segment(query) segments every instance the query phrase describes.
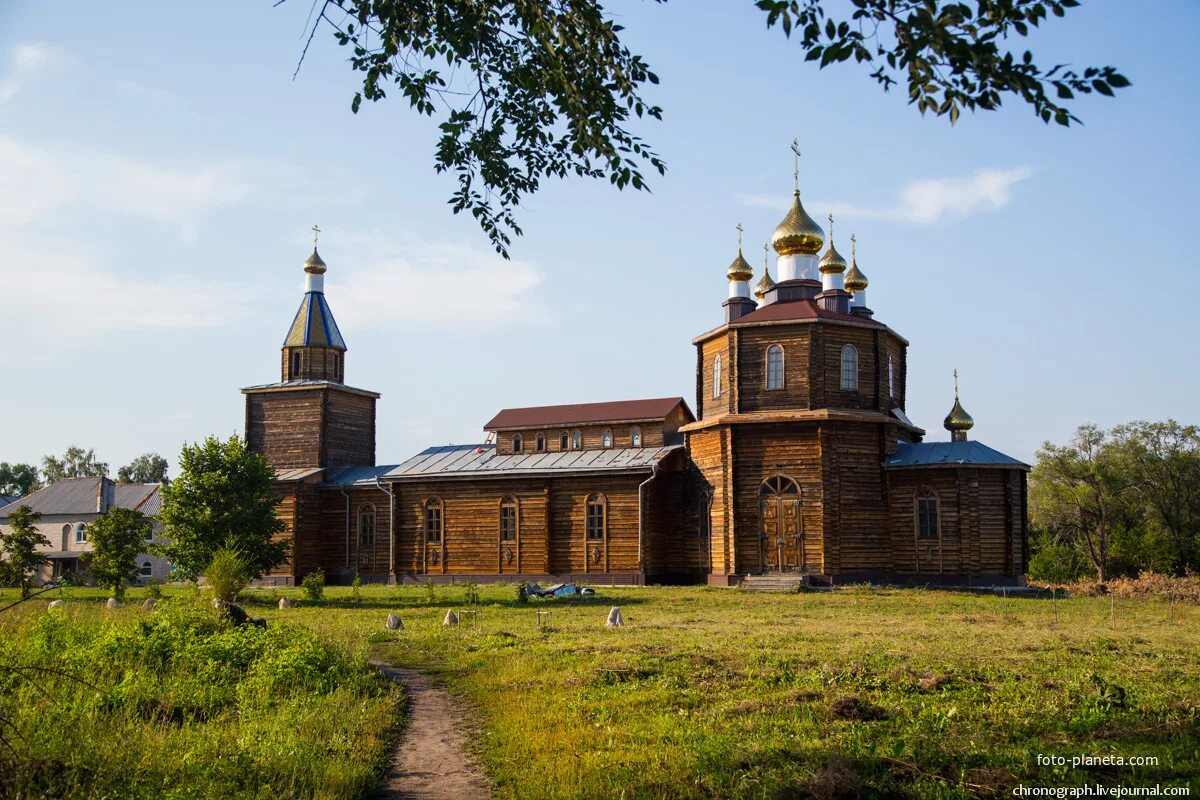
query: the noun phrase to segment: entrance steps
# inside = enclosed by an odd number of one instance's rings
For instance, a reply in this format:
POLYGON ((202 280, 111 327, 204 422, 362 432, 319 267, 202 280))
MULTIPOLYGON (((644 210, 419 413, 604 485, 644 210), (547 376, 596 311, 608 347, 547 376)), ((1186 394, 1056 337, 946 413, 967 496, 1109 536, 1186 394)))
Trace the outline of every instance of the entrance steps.
POLYGON ((746 575, 740 585, 748 591, 759 592, 798 592, 802 585, 823 586, 828 584, 828 579, 823 576, 794 573, 773 572, 760 575, 746 575))

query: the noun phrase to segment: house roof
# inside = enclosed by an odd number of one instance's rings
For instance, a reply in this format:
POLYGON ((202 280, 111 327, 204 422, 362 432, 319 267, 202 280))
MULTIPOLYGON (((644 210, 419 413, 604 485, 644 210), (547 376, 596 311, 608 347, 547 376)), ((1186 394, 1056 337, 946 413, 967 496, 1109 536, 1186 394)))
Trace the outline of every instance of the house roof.
POLYGON ((346 345, 326 300, 323 292, 311 291, 306 293, 285 338, 284 346, 323 346, 346 350, 346 345))
POLYGON ((337 390, 374 398, 381 397, 379 393, 324 379, 301 379, 282 382, 277 382, 248 386, 241 389, 241 393, 250 393, 284 391, 295 391, 325 388, 337 390))
POLYGON ((0 508, 1 508, 20 499, 20 495, 15 495, 11 496, 0 496, 0 508))
POLYGON ((869 317, 841 313, 822 308, 813 300, 793 300, 789 301, 779 301, 765 305, 731 322, 731 327, 760 322, 787 321, 819 319, 857 323, 870 327, 882 328, 887 327, 869 317))
MULTIPOLYGON (((108 480, 100 477, 85 477, 61 480, 0 508, 0 517, 8 517, 18 506, 28 506, 32 511, 46 515, 80 515, 100 513, 101 482, 108 480)), ((114 502, 116 506, 138 510, 149 516, 157 513, 161 507, 160 484, 116 484, 114 488, 114 502)))
POLYGON ((650 399, 503 409, 484 426, 485 430, 541 427, 626 421, 661 420, 670 415, 678 406, 682 405, 689 420, 694 420, 694 416, 681 396, 650 399))
POLYGON ((1029 465, 993 449, 977 441, 968 441, 900 443, 895 453, 884 463, 889 468, 974 465, 981 466, 1010 466, 1028 469, 1029 465))
POLYGON ((325 485, 341 486, 413 479, 463 477, 475 478, 590 473, 648 472, 669 454, 682 448, 678 446, 565 451, 514 455, 498 455, 493 444, 467 444, 430 447, 399 465, 368 467, 345 467, 332 472, 325 485))

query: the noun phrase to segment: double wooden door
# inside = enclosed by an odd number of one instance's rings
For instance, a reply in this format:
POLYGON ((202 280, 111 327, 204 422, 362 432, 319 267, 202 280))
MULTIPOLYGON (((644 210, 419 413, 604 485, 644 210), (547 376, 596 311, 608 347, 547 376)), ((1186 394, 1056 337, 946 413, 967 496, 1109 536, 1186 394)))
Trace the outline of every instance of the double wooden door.
POLYGON ((781 476, 775 476, 765 481, 760 491, 760 561, 765 571, 793 572, 804 568, 803 539, 803 529, 801 513, 801 497, 798 485, 791 479, 781 476))

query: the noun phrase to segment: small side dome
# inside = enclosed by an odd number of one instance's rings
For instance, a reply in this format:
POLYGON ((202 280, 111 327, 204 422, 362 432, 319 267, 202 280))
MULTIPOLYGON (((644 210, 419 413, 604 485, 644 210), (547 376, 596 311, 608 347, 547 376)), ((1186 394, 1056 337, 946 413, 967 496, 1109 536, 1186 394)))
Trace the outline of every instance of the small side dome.
POLYGON ((760 301, 764 299, 767 292, 774 288, 776 284, 769 274, 769 270, 765 270, 763 275, 754 288, 754 294, 760 301))
POLYGON ((829 234, 829 245, 828 249, 819 262, 819 271, 824 274, 831 273, 841 273, 845 271, 847 267, 846 261, 837 250, 833 242, 833 217, 831 213, 828 218, 830 223, 829 234))
POLYGON ((752 279, 753 275, 753 270, 742 254, 740 246, 736 257, 731 263, 727 271, 727 276, 730 281, 748 281, 752 279))
POLYGON ((964 437, 966 432, 972 428, 974 424, 973 418, 968 414, 962 406, 959 399, 957 369, 954 373, 955 395, 954 405, 944 421, 944 427, 956 437, 964 437))
POLYGON ((315 245, 313 252, 305 262, 304 267, 304 272, 312 274, 325 274, 327 266, 318 253, 315 245))
POLYGON ((773 232, 771 243, 777 254, 783 256, 798 254, 815 255, 819 252, 824 242, 824 230, 807 214, 801 203, 798 189, 794 194, 792 206, 785 217, 773 232))
POLYGON ((859 269, 856 259, 856 240, 854 235, 851 236, 852 248, 852 257, 849 269, 845 275, 844 282, 845 288, 849 291, 855 292, 864 290, 868 288, 868 280, 864 273, 859 269))

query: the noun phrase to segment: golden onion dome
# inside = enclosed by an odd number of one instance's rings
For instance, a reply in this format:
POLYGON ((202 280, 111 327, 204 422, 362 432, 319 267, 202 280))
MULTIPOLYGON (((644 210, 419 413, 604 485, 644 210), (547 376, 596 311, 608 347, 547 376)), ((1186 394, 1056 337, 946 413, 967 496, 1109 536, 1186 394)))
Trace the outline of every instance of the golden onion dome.
POLYGON ((764 274, 755 286, 754 291, 755 296, 760 300, 764 299, 766 293, 776 286, 775 282, 771 277, 768 271, 764 271, 764 274))
POLYGON ((737 257, 731 263, 727 271, 727 276, 730 281, 748 281, 752 279, 753 275, 753 269, 745 259, 739 246, 737 257))
POLYGON ((801 203, 798 189, 794 194, 793 202, 789 211, 773 233, 771 243, 777 254, 781 256, 798 254, 813 255, 819 253, 824 241, 824 230, 807 214, 801 203))
POLYGON ((852 251, 852 257, 849 269, 845 274, 844 283, 845 288, 849 291, 855 292, 864 290, 868 288, 868 280, 864 273, 859 269, 856 259, 856 239, 853 233, 851 237, 852 251))
POLYGON ((829 231, 829 246, 826 252, 820 260, 819 265, 819 271, 822 273, 843 273, 846 269, 847 265, 845 260, 836 249, 833 240, 833 217, 831 213, 828 218, 830 226, 829 231))
POLYGON ((313 252, 305 262, 304 267, 304 272, 312 274, 322 274, 326 272, 327 266, 319 255, 315 246, 313 252))
POLYGON ((950 412, 944 420, 944 427, 949 431, 953 433, 964 432, 970 430, 974 424, 973 418, 968 414, 962 406, 959 399, 957 370, 955 368, 954 375, 955 398, 954 404, 950 412))

